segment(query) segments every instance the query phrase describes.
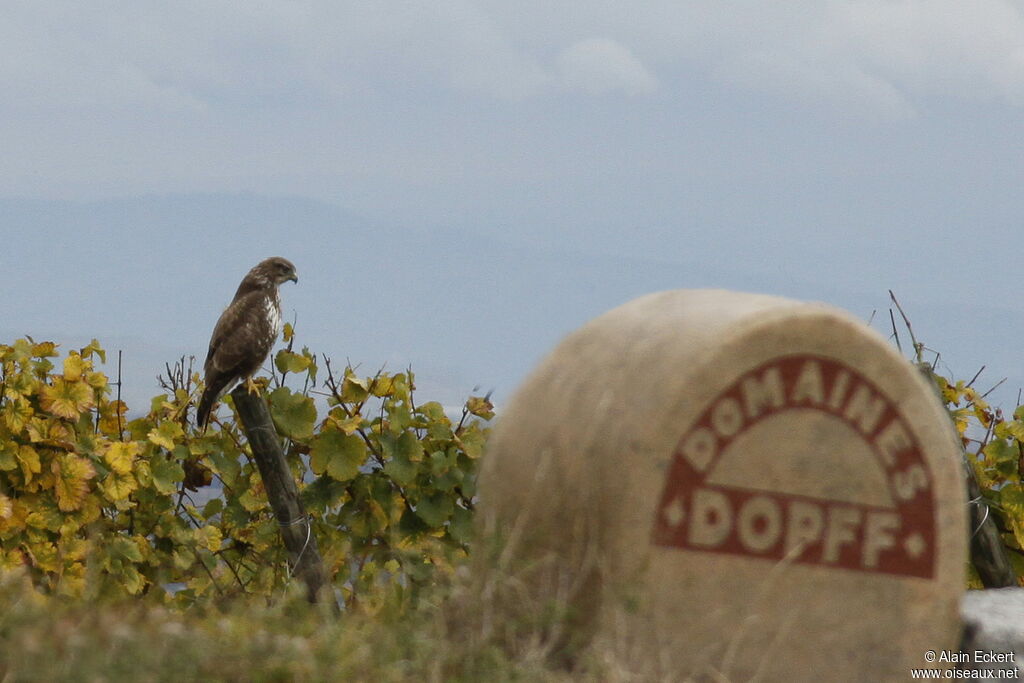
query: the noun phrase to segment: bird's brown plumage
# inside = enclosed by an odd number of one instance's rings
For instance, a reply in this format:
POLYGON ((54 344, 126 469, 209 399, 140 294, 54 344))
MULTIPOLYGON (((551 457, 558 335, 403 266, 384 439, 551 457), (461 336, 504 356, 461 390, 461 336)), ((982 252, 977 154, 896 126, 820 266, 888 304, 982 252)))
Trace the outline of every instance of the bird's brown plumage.
POLYGON ((240 284, 231 303, 219 318, 212 335, 204 367, 205 387, 197 409, 197 423, 201 427, 206 424, 214 402, 235 382, 249 378, 258 370, 268 355, 280 331, 280 305, 278 286, 287 281, 298 282, 294 264, 282 257, 272 257, 264 260, 250 270, 240 284))

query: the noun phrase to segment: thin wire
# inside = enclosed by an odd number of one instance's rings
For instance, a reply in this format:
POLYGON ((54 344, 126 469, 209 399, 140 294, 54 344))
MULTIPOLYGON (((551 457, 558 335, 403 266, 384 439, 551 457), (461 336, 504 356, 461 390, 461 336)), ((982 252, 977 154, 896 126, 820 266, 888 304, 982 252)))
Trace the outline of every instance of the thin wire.
POLYGON ((968 500, 968 505, 984 505, 984 515, 972 533, 970 538, 972 539, 976 536, 987 521, 990 513, 990 508, 986 503, 985 505, 981 495, 979 496, 969 501, 968 500))
POLYGON ((302 547, 294 562, 295 563, 286 563, 287 580, 290 582, 292 575, 292 571, 297 568, 301 559, 309 545, 311 540, 311 518, 308 516, 303 516, 295 519, 288 523, 278 523, 281 528, 291 527, 303 522, 306 522, 307 533, 306 538, 302 547))

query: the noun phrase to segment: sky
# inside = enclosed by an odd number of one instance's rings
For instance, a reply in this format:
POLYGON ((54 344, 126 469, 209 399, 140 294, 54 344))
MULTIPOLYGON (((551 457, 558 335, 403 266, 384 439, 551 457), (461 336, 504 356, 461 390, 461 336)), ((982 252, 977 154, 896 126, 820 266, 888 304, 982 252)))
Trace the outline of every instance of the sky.
POLYGON ((52 338, 70 349, 94 337, 125 354, 125 393, 133 407, 157 392, 155 375, 181 354, 203 357, 211 328, 245 272, 264 256, 284 255, 296 263, 301 282, 283 290, 285 317, 297 320, 298 343, 365 369, 414 367, 423 397, 456 405, 476 387, 502 400, 564 335, 600 313, 650 291, 714 286, 832 303, 888 332, 889 288, 895 291, 922 341, 941 352, 940 369, 967 380, 983 365, 982 389, 1008 378, 991 397, 1011 408, 1024 381, 1019 340, 1024 336, 1020 267, 1024 135, 1024 5, 1001 1, 713 2, 317 2, 10 2, 4 3, 0 34, 0 260, 5 288, 0 337, 52 338))

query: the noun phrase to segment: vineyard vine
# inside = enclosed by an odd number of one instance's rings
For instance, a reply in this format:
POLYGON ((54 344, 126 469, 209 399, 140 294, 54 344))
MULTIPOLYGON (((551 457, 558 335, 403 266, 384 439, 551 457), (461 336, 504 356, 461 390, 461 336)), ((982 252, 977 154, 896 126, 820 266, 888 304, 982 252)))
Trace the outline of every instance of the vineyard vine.
MULTIPOLYGON (((202 383, 184 359, 159 378, 164 392, 152 399, 147 414, 133 418, 98 365, 107 359, 98 341, 60 357, 56 344, 25 338, 0 347, 0 569, 24 568, 40 592, 75 598, 142 596, 162 603, 189 605, 206 599, 246 594, 269 597, 285 589, 289 577, 279 532, 242 431, 233 418, 215 417, 207 431, 196 430, 190 416, 202 383)), ((455 421, 438 402, 416 403, 413 371, 359 376, 351 366, 336 372, 324 356, 323 367, 308 349, 294 350, 294 329, 285 325, 286 346, 274 355, 272 375, 261 382, 332 582, 347 605, 373 611, 383 600, 406 600, 419 588, 448 573, 468 549, 477 466, 494 408, 486 397, 470 396, 455 421)))
MULTIPOLYGON (((152 399, 147 413, 133 418, 98 365, 106 362, 106 353, 97 341, 61 357, 56 344, 24 338, 0 347, 0 570, 26 570, 38 592, 71 598, 142 596, 156 602, 185 606, 210 599, 242 595, 272 596, 285 590, 290 576, 277 525, 240 426, 223 408, 206 431, 195 429, 191 416, 201 385, 198 374, 183 359, 159 379, 164 392, 152 399)), ((387 602, 406 602, 421 588, 448 574, 467 553, 473 515, 477 462, 483 451, 493 407, 487 397, 470 396, 454 420, 438 402, 415 402, 415 375, 410 371, 359 376, 350 365, 336 372, 328 359, 294 347, 294 329, 285 325, 285 347, 274 355, 272 373, 260 381, 332 582, 346 606, 373 612, 387 602)), ((1007 417, 968 382, 945 377, 929 368, 995 518, 1019 582, 1024 578, 1024 405, 1007 417)))

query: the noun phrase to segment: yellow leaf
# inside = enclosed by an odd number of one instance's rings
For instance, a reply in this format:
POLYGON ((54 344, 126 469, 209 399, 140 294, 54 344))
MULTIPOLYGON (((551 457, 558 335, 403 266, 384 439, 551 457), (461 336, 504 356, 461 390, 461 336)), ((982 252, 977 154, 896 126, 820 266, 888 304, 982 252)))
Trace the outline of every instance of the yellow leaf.
POLYGON ((100 485, 100 489, 103 491, 107 498, 116 504, 127 500, 131 493, 135 491, 138 487, 138 483, 133 475, 129 473, 120 473, 113 470, 100 485))
POLYGON ((347 369, 342 383, 341 396, 343 401, 357 403, 366 400, 369 392, 369 385, 367 380, 358 377, 349 369, 347 369))
MULTIPOLYGON (((101 502, 98 496, 87 496, 84 501, 81 508, 76 513, 79 529, 94 522, 100 518, 102 514, 101 502)), ((118 509, 123 509, 120 505, 118 509)))
POLYGON ((61 551, 65 560, 69 560, 75 562, 84 560, 88 554, 90 549, 90 541, 80 538, 69 538, 62 541, 61 551))
POLYGON ((79 509, 89 492, 88 480, 94 478, 96 473, 92 463, 88 460, 70 453, 67 453, 53 461, 51 468, 56 477, 55 488, 59 509, 66 512, 79 509))
POLYGON ((56 546, 52 543, 46 542, 29 545, 27 549, 33 564, 37 567, 46 571, 57 572, 61 567, 60 557, 56 546))
POLYGON ((0 519, 5 521, 11 518, 14 512, 13 504, 10 498, 3 494, 0 494, 0 519))
POLYGON ((165 421, 157 428, 152 429, 147 436, 149 441, 168 450, 173 450, 175 447, 174 439, 183 437, 183 432, 181 426, 177 422, 169 421, 165 421))
POLYGON ((27 400, 19 396, 16 400, 7 401, 4 406, 3 412, 6 425, 11 431, 16 433, 22 431, 26 426, 33 415, 33 409, 27 400))
POLYGON ((41 465, 38 453, 31 446, 23 445, 18 448, 16 455, 26 482, 31 481, 33 474, 39 474, 41 471, 41 465))
POLYGON ((138 459, 135 461, 134 472, 136 477, 142 486, 147 487, 152 486, 152 472, 150 464, 146 459, 138 459))
POLYGON ((71 352, 64 361, 63 366, 63 378, 69 382, 78 382, 82 377, 83 371, 89 368, 89 364, 85 362, 77 352, 71 352))
POLYGON ((32 348, 32 355, 40 358, 57 356, 56 345, 53 341, 47 341, 34 344, 32 348))
POLYGON ((91 358, 94 354, 99 356, 102 362, 106 363, 106 356, 104 350, 96 339, 93 339, 90 344, 80 349, 81 355, 85 358, 91 358))
POLYGON ((81 597, 87 585, 86 580, 86 571, 83 563, 79 562, 75 562, 65 566, 61 574, 60 581, 57 587, 57 595, 66 598, 75 599, 81 597))
POLYGON ((187 548, 177 547, 172 552, 172 559, 176 568, 183 570, 190 568, 195 561, 195 556, 193 552, 187 548))
POLYGON ((33 417, 26 426, 26 431, 32 443, 36 443, 61 450, 73 451, 77 449, 72 440, 74 439, 73 432, 62 422, 51 418, 33 417))
POLYGON ((63 516, 49 497, 45 498, 44 499, 37 495, 33 496, 35 503, 32 507, 30 512, 26 515, 26 524, 33 529, 44 529, 52 531, 58 530, 63 522, 63 516))
POLYGON ((11 571, 23 568, 26 562, 26 556, 20 549, 13 549, 5 552, 0 549, 0 569, 7 571, 11 571))
POLYGON ((86 383, 96 389, 103 389, 107 387, 109 382, 108 378, 104 373, 97 371, 86 372, 84 379, 86 383))
POLYGON ((119 436, 118 429, 124 429, 127 424, 127 420, 125 417, 127 410, 126 404, 122 401, 115 400, 101 405, 101 417, 99 425, 101 431, 108 436, 119 436))
POLYGON ((333 415, 328 418, 330 422, 343 432, 348 435, 355 433, 362 425, 363 419, 361 415, 357 413, 351 416, 337 417, 333 415))
POLYGON ((483 397, 471 396, 467 401, 465 405, 467 411, 472 414, 488 420, 494 417, 493 405, 487 396, 483 397))
POLYGON ((195 538, 198 543, 213 552, 219 551, 222 543, 222 535, 219 528, 212 526, 205 526, 195 530, 195 538))
POLYGON ((28 515, 30 514, 30 507, 24 503, 22 499, 12 501, 13 512, 11 516, 3 521, 0 527, 10 531, 20 531, 25 529, 28 515))
POLYGON ((86 383, 82 381, 69 382, 62 378, 54 378, 52 385, 44 385, 40 391, 40 404, 44 410, 54 415, 74 420, 84 411, 94 407, 94 394, 92 388, 86 383))
POLYGON ((40 379, 27 372, 18 372, 11 377, 9 373, 8 380, 6 386, 7 394, 13 396, 23 396, 25 397, 37 395, 42 384, 40 379))
POLYGON ((370 389, 373 395, 380 397, 390 396, 394 391, 396 382, 395 377, 386 373, 381 373, 373 379, 370 385, 370 389))
POLYGON ((266 500, 261 482, 255 482, 252 487, 243 492, 238 498, 238 500, 242 507, 249 512, 255 512, 262 509, 265 506, 266 500))
POLYGON ((129 474, 132 470, 134 458, 139 455, 140 449, 140 443, 133 441, 131 442, 115 442, 111 444, 104 455, 104 459, 111 469, 119 474, 129 474))

